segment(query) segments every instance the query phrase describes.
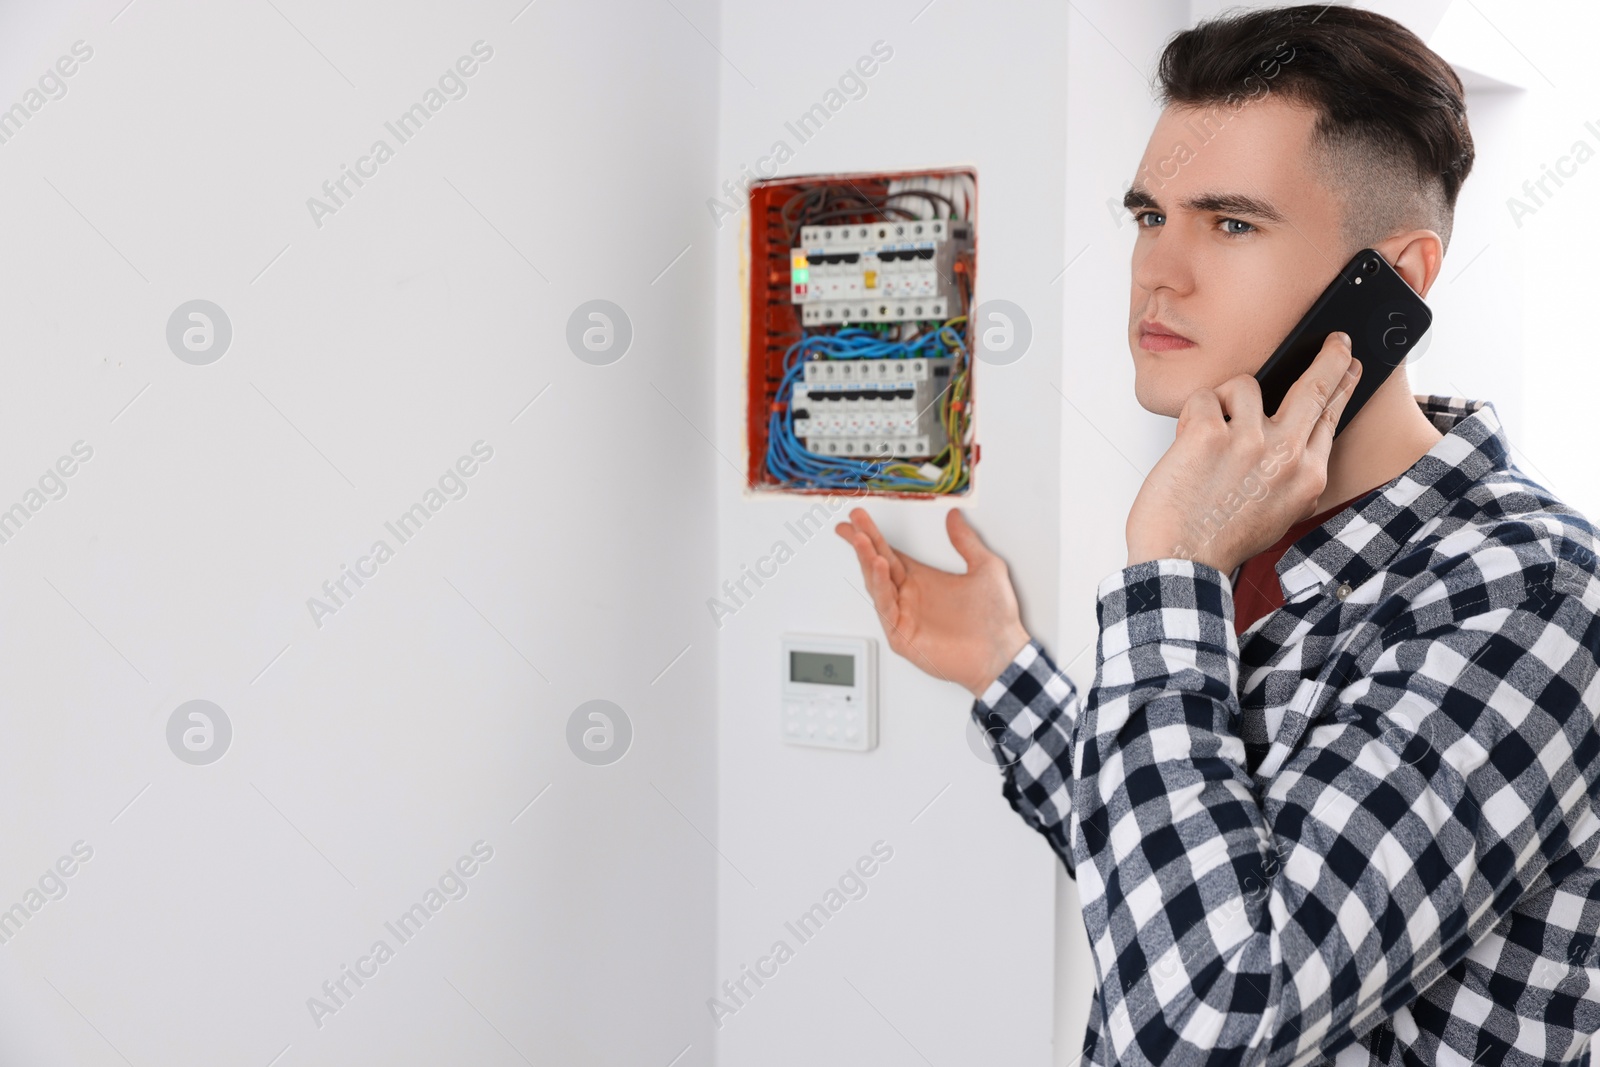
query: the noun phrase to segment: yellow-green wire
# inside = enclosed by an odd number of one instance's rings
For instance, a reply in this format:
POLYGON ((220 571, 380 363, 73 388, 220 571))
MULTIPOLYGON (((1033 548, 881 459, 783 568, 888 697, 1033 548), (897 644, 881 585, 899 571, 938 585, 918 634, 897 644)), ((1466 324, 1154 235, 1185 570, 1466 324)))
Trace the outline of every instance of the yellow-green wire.
MULTIPOLYGON (((968 481, 966 429, 967 424, 965 401, 969 370, 968 359, 962 359, 959 368, 939 401, 941 421, 946 430, 949 459, 936 480, 927 481, 918 466, 903 462, 885 465, 884 472, 909 480, 926 481, 925 485, 904 486, 882 479, 868 480, 871 486, 892 491, 938 494, 954 493, 965 487, 968 481), (956 407, 956 402, 963 402, 961 407, 956 407)), ((948 350, 967 353, 959 334, 953 333, 944 341, 948 350)), ((941 333, 967 321, 967 316, 963 315, 944 322, 939 329, 941 333)))

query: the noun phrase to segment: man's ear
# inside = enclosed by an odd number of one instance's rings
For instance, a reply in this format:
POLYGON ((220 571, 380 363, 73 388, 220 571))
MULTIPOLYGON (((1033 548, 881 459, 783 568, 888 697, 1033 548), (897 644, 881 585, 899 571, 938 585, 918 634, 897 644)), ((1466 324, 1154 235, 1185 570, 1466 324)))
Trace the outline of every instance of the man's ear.
POLYGON ((1374 246, 1419 296, 1425 298, 1442 269, 1443 245, 1439 235, 1431 230, 1419 229, 1392 236, 1374 246))

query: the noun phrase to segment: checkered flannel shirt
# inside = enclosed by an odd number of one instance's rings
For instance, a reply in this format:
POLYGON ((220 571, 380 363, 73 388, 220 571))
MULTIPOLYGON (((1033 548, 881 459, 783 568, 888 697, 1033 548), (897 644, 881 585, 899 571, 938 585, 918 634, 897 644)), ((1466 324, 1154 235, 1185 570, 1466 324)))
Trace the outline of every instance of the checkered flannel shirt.
POLYGON ((1418 394, 1417 403, 1445 436, 1414 465, 1295 543, 1275 566, 1286 604, 1235 635, 1231 577, 1206 564, 1169 557, 1131 565, 1099 582, 1097 672, 1086 700, 1036 641, 1027 645, 972 708, 1002 769, 1004 797, 1028 824, 1043 834, 1077 883, 1098 981, 1081 1060, 1087 1064, 1587 1064, 1590 1038, 1600 1024, 1600 826, 1594 799, 1600 792, 1600 598, 1594 527, 1515 467, 1492 403, 1418 394))

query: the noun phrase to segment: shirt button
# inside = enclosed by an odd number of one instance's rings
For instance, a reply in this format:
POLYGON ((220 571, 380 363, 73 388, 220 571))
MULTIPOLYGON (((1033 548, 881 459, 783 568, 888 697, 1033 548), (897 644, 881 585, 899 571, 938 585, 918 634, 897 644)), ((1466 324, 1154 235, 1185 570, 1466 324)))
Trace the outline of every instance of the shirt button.
POLYGON ((1342 601, 1351 593, 1352 587, 1347 583, 1341 583, 1338 587, 1335 592, 1336 597, 1342 601))

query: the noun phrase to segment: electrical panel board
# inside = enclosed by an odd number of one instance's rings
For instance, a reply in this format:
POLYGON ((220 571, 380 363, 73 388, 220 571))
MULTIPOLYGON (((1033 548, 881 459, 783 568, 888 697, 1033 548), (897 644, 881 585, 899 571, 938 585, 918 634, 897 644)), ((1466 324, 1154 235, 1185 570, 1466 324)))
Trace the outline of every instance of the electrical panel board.
POLYGON ((969 169, 775 179, 750 186, 751 256, 748 422, 749 478, 752 489, 926 498, 969 493, 979 450, 973 439, 972 327, 969 317, 976 281, 976 175, 969 169))

